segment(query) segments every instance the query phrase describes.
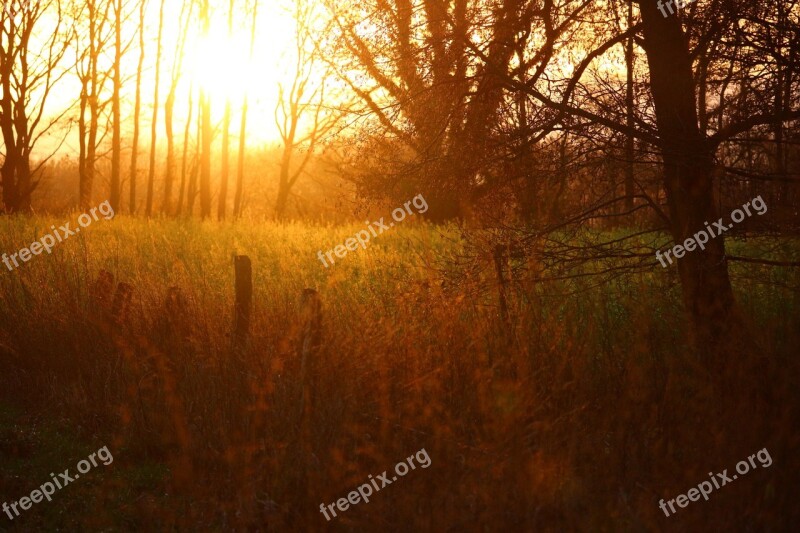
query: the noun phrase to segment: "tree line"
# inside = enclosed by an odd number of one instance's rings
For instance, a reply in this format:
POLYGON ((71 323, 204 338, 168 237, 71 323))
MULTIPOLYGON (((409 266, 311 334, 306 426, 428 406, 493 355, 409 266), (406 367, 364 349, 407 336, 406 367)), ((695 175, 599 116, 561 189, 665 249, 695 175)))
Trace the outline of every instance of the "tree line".
MULTIPOLYGON (((171 3, 166 0, 39 0, 30 2, 11 0, 0 15, 0 65, 3 205, 5 213, 29 213, 46 164, 56 156, 68 135, 77 136, 78 205, 85 210, 97 194, 100 162, 110 161, 108 197, 116 210, 147 215, 160 214, 175 216, 195 213, 204 218, 242 215, 248 131, 247 117, 253 87, 238 100, 213 101, 207 86, 187 79, 188 47, 198 44, 193 37, 209 35, 212 18, 226 17, 228 35, 245 30, 249 35, 249 49, 235 52, 253 55, 263 1, 251 0, 246 2, 199 0, 171 3), (34 160, 35 151, 45 137, 62 136, 61 142, 34 160), (214 120, 213 106, 222 108, 222 120, 214 120), (233 125, 234 107, 238 107, 239 124, 233 125), (133 100, 130 111, 123 109, 126 98, 133 100), (232 129, 238 133, 238 146, 233 146, 232 129), (188 85, 188 93, 180 91, 181 84, 188 85)), ((289 194, 319 144, 338 122, 338 114, 325 106, 325 83, 319 77, 306 22, 311 15, 308 4, 286 2, 298 22, 289 47, 293 61, 279 84, 274 126, 283 144, 275 211, 281 217, 287 209, 289 194)))
MULTIPOLYGON (((565 264, 613 256, 634 269, 649 268, 659 232, 666 230, 678 244, 721 215, 725 203, 757 191, 768 201, 772 214, 798 226, 798 157, 800 8, 796 0, 762 3, 740 0, 710 0, 692 3, 665 17, 654 0, 361 0, 299 0, 290 3, 297 23, 293 75, 281 87, 275 119, 283 146, 274 199, 276 215, 285 215, 291 191, 314 158, 357 186, 360 196, 398 199, 424 193, 432 220, 464 219, 477 216, 511 223, 521 243, 550 241, 553 260, 565 264), (576 229, 610 226, 634 228, 622 238, 576 248, 558 239, 576 229), (649 238, 653 247, 643 251, 638 243, 649 238)), ((31 151, 43 133, 76 116, 80 147, 80 205, 87 207, 95 187, 96 165, 111 130, 110 201, 116 210, 123 206, 120 89, 128 83, 136 85, 129 170, 129 211, 136 213, 143 75, 147 2, 44 0, 2 15, 0 124, 5 148, 2 175, 5 212, 29 212, 40 165, 31 167, 31 151), (75 74, 81 82, 76 105, 50 118, 43 113, 54 85, 75 74), (138 69, 127 78, 120 64, 125 54, 138 54, 138 69)), ((227 15, 228 30, 244 23, 255 42, 260 1, 250 0, 244 8, 223 1, 195 0, 181 2, 178 20, 164 20, 165 0, 159 0, 151 127, 144 213, 189 214, 212 217, 212 174, 216 175, 217 218, 225 219, 233 180, 233 217, 241 214, 248 99, 241 101, 237 176, 231 176, 231 101, 225 102, 222 124, 212 123, 211 100, 204 87, 193 87, 186 102, 176 102, 187 35, 192 28, 208 32, 211 16, 227 15), (163 69, 162 38, 165 24, 177 25, 177 52, 167 54, 172 69, 163 69), (190 110, 181 135, 174 132, 174 110, 180 103, 190 110), (160 169, 156 146, 160 126, 166 131, 166 159, 160 169), (220 168, 212 169, 213 144, 221 131, 220 168), (157 171, 163 174, 160 202, 156 197, 157 171), (167 83, 166 100, 160 103, 161 83, 167 83)), ((685 302, 701 337, 719 338, 736 319, 724 238, 688 255, 678 266, 685 302)))

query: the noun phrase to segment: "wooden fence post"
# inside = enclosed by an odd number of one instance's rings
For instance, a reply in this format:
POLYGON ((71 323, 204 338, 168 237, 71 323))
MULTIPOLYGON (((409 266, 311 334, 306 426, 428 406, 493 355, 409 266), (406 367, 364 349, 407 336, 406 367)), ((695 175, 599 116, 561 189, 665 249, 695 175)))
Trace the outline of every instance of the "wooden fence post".
POLYGON ((90 296, 93 306, 91 311, 97 313, 102 319, 104 314, 109 312, 112 304, 112 298, 114 290, 114 276, 108 271, 101 269, 96 280, 92 285, 90 289, 90 296))
POLYGON ((186 308, 187 302, 180 288, 176 286, 173 286, 168 288, 165 301, 165 310, 167 314, 167 319, 173 321, 181 319, 186 312, 186 308))
POLYGON ((164 314, 162 324, 162 336, 169 353, 177 353, 183 350, 185 343, 189 340, 190 334, 190 321, 188 317, 187 307, 188 303, 186 298, 179 287, 174 286, 168 288, 164 304, 164 314))
POLYGON ((314 412, 318 405, 319 370, 318 357, 322 342, 322 309, 321 300, 316 290, 310 289, 304 289, 301 298, 301 332, 300 345, 302 394, 300 400, 300 428, 299 435, 302 458, 300 482, 305 494, 305 506, 310 505, 318 479, 310 465, 314 463, 315 452, 314 441, 314 412))
POLYGON ((303 388, 303 394, 301 400, 301 416, 305 419, 310 418, 314 403, 314 388, 311 383, 315 374, 317 359, 322 339, 322 311, 321 300, 318 293, 313 289, 304 289, 301 298, 301 366, 301 381, 303 388))
POLYGON ((249 332, 252 306, 252 267, 251 260, 246 256, 234 256, 235 280, 234 333, 234 346, 239 347, 243 346, 249 336, 249 332))
POLYGON ((303 328, 303 333, 302 356, 305 361, 312 353, 317 351, 321 345, 322 304, 318 292, 313 289, 304 289, 301 297, 303 328))
POLYGON ((506 289, 507 281, 505 277, 505 247, 502 245, 496 245, 494 252, 494 260, 498 281, 500 317, 504 323, 508 324, 509 318, 507 302, 506 289))
POLYGON ((127 321, 133 293, 133 288, 130 284, 124 283, 118 283, 111 307, 111 320, 117 327, 121 326, 127 321))

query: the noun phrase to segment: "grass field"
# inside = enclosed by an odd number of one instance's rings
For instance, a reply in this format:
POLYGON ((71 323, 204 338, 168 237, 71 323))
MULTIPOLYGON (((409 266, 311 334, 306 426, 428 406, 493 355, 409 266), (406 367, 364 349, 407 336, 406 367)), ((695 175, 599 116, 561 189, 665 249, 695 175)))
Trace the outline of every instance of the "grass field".
MULTIPOLYGON (((404 223, 326 270, 316 256, 364 228, 258 223, 223 224, 119 218, 98 222, 53 249, 0 276, 0 502, 16 500, 105 444, 115 459, 12 521, 2 514, 0 530, 208 530, 497 531, 788 530, 800 518, 798 464, 799 429, 800 275, 787 269, 735 265, 732 269, 737 296, 748 319, 754 348, 734 355, 721 371, 724 387, 709 387, 686 340, 680 293, 673 272, 661 268, 598 285, 590 277, 556 283, 516 283, 509 294, 510 326, 498 318, 498 295, 490 267, 481 274, 465 273, 457 286, 437 275, 466 249, 457 228, 404 223), (668 518, 658 509, 659 498, 671 498, 766 446, 775 462, 668 518), (319 510, 424 447, 433 462, 327 522, 319 510), (304 415, 300 293, 314 287, 322 298, 322 343, 306 375, 313 401, 304 415), (253 266, 253 315, 249 342, 233 350, 234 253, 250 256, 253 266), (121 326, 109 323, 98 309, 90 290, 101 269, 134 288, 131 309, 121 326), (178 287, 186 300, 176 308, 164 304, 169 287, 178 287)), ((0 250, 10 253, 26 246, 62 219, 0 217, 0 250)), ((768 242, 796 260, 800 249, 795 241, 768 242)), ((733 243, 736 252, 757 252, 762 243, 733 243)))

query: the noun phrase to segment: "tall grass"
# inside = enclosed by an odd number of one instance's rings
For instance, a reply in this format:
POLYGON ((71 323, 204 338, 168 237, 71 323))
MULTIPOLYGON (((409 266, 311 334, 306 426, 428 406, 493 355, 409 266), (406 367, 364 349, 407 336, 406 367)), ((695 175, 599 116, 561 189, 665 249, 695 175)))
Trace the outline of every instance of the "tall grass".
MULTIPOLYGON (((735 267, 737 295, 751 321, 758 353, 733 353, 720 382, 702 374, 687 343, 678 287, 662 268, 593 288, 591 280, 525 285, 511 292, 511 324, 500 321, 490 271, 455 286, 442 282, 434 267, 465 250, 457 229, 404 223, 326 269, 316 257, 363 228, 285 224, 224 224, 119 218, 97 222, 53 251, 0 276, 0 353, 2 398, 22 410, 66 420, 83 436, 104 435, 122 475, 109 480, 87 510, 64 513, 59 500, 30 512, 13 527, 33 530, 44 523, 62 527, 134 529, 341 530, 642 530, 675 528, 788 530, 796 518, 798 398, 792 387, 797 381, 800 314, 797 272, 735 267), (299 342, 300 291, 316 287, 324 305, 323 345, 311 377, 316 397, 310 434, 301 432, 299 342), (766 446, 775 462, 667 519, 658 508, 659 498, 671 498, 766 446), (430 453, 432 467, 414 472, 328 523, 318 510, 423 447, 430 453), (251 340, 244 350, 231 350, 233 295, 232 253, 249 255, 254 269, 254 311, 251 340), (124 327, 115 329, 97 320, 89 289, 101 268, 135 288, 133 311, 124 327), (177 336, 163 305, 167 290, 174 285, 186 295, 184 327, 177 336)), ((15 252, 59 220, 0 218, 0 250, 15 252)), ((21 480, 2 489, 1 498, 16 499, 30 489, 21 480)))

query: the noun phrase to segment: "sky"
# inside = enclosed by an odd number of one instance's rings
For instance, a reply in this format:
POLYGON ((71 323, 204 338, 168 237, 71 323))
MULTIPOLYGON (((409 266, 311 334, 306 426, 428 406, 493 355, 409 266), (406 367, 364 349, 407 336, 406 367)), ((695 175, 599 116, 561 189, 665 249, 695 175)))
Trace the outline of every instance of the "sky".
MULTIPOLYGON (((188 110, 189 87, 194 87, 195 106, 201 86, 211 95, 213 120, 219 120, 223 115, 226 99, 230 99, 233 112, 231 135, 235 140, 238 136, 241 104, 246 93, 249 100, 248 123, 248 146, 277 142, 279 138, 274 118, 274 111, 278 96, 278 83, 288 83, 294 60, 293 51, 295 23, 283 0, 260 0, 255 42, 252 56, 250 50, 251 0, 235 0, 233 34, 228 34, 228 0, 212 0, 211 28, 207 37, 201 36, 200 28, 193 21, 183 53, 183 75, 178 86, 174 118, 175 141, 181 144, 188 110)), ((145 60, 142 78, 142 100, 140 149, 149 147, 154 96, 155 68, 160 0, 148 0, 145 27, 145 60)), ((127 0, 124 12, 128 18, 123 24, 123 43, 134 42, 123 59, 122 112, 123 141, 130 142, 136 82, 135 76, 138 60, 138 2, 127 0)), ((167 95, 174 66, 179 58, 178 39, 183 30, 180 15, 183 2, 176 0, 166 0, 162 46, 162 58, 159 95, 160 105, 157 135, 160 143, 165 140, 163 104, 167 95)), ((80 86, 74 66, 75 58, 87 44, 73 41, 61 67, 68 70, 49 98, 46 115, 53 116, 79 100, 80 86)), ((39 157, 52 153, 65 137, 66 123, 45 137, 36 153, 39 157)), ((60 148, 59 155, 78 156, 78 140, 74 130, 60 148)), ((102 66, 111 73, 113 58, 113 39, 107 53, 101 59, 102 66)), ((48 30, 38 37, 43 40, 52 35, 52 24, 44 24, 48 30)), ((110 78, 104 89, 105 96, 110 97, 112 88, 110 78)), ((67 117, 77 119, 77 106, 67 117)), ((78 24, 87 23, 84 17, 78 24)))

